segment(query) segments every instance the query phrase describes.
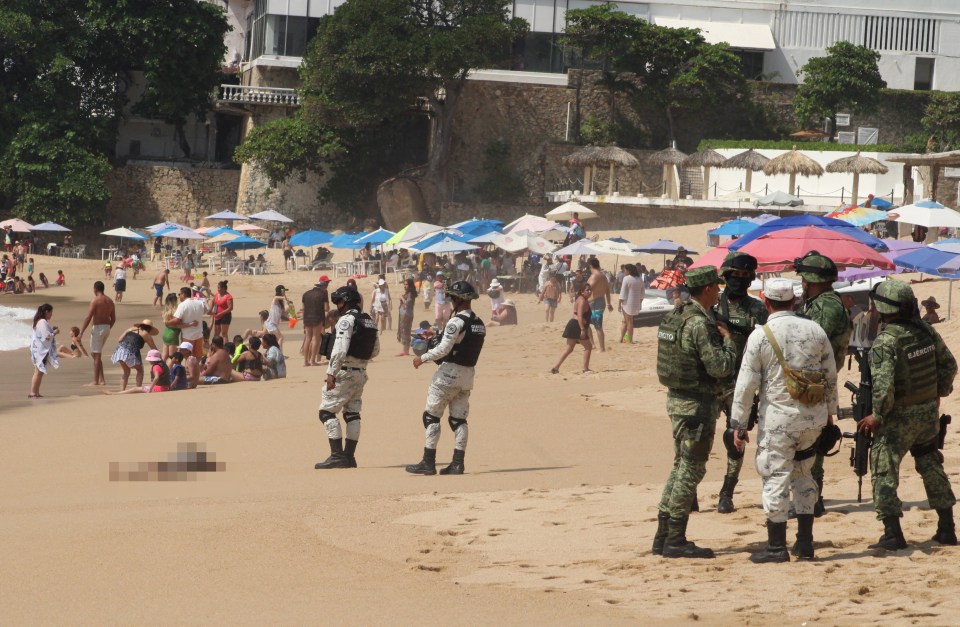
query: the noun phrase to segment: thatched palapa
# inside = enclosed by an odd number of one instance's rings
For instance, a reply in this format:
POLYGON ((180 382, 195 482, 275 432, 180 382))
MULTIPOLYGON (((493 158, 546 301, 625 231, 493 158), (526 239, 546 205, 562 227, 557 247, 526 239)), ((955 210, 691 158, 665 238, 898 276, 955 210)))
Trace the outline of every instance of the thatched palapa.
POLYGON ((679 172, 675 169, 681 167, 683 163, 689 156, 678 150, 674 145, 663 150, 653 153, 647 157, 648 161, 653 164, 662 166, 663 170, 662 182, 665 193, 671 198, 679 198, 678 185, 679 172))
POLYGON ((859 182, 859 176, 862 174, 884 174, 888 172, 889 168, 879 161, 873 158, 861 156, 859 150, 856 155, 835 160, 827 165, 826 171, 832 173, 853 173, 852 205, 856 205, 858 200, 859 182))
POLYGON ((771 160, 752 149, 750 149, 725 160, 725 162, 717 167, 732 169, 744 169, 746 172, 744 186, 743 190, 751 194, 752 178, 752 173, 756 171, 762 171, 764 166, 771 160))
POLYGON ((796 178, 798 174, 805 176, 822 176, 824 172, 823 168, 815 161, 797 150, 795 145, 793 149, 770 160, 763 169, 764 173, 769 176, 784 174, 789 175, 789 186, 788 193, 794 194, 796 187, 796 178))
POLYGON ((696 152, 685 159, 682 164, 685 167, 703 167, 703 182, 702 199, 707 200, 710 183, 710 168, 721 166, 726 160, 721 154, 707 147, 706 149, 696 152))

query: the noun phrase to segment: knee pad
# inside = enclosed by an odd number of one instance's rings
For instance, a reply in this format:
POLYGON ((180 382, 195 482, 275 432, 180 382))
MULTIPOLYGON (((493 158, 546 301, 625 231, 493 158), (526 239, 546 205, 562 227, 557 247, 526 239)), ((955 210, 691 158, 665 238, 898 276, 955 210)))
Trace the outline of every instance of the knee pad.
POLYGON ((455 418, 451 416, 448 416, 448 423, 451 429, 456 432, 459 427, 467 423, 467 419, 461 419, 455 418))
POLYGON ((344 421, 348 423, 355 421, 361 420, 361 415, 356 412, 344 412, 344 421))
POLYGON ((337 420, 337 415, 333 413, 326 410, 319 410, 319 418, 322 423, 325 423, 331 420, 337 420))
POLYGON ((428 428, 432 425, 439 424, 440 422, 440 417, 435 416, 425 411, 422 417, 424 428, 428 428))

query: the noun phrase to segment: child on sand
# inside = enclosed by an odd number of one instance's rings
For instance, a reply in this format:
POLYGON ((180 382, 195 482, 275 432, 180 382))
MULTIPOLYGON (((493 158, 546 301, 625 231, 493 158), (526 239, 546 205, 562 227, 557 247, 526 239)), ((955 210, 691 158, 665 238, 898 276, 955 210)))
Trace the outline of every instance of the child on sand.
POLYGON ((70 328, 70 342, 69 346, 62 345, 58 346, 58 355, 62 357, 75 358, 79 358, 85 356, 89 356, 82 342, 82 338, 78 327, 74 326, 70 328))
POLYGON ((551 273, 541 293, 538 302, 546 303, 546 322, 553 322, 561 293, 561 287, 559 282, 555 273, 551 273))
POLYGON ((49 288, 50 286, 49 282, 46 276, 43 272, 39 272, 39 278, 41 283, 44 288, 49 288))
POLYGON ((65 286, 65 276, 62 270, 58 270, 58 275, 56 279, 56 286, 61 287, 65 286))

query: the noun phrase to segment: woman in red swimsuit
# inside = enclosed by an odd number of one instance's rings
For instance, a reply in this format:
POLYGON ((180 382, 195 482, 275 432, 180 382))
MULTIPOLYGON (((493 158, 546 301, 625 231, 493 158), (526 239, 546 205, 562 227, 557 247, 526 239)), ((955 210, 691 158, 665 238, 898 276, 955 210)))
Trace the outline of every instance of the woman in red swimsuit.
POLYGON ((228 292, 228 283, 225 279, 218 283, 217 293, 213 299, 213 336, 222 336, 226 342, 230 339, 228 335, 230 325, 232 321, 233 301, 233 297, 228 292))

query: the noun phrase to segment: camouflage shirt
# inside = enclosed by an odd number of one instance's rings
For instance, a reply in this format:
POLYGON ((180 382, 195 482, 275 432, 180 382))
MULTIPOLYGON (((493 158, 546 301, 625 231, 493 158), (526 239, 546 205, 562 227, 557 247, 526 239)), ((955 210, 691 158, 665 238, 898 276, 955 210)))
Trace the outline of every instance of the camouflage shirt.
POLYGON ((694 300, 689 306, 699 307, 706 316, 695 316, 684 325, 679 342, 681 350, 690 353, 701 363, 709 378, 703 382, 703 394, 692 394, 668 388, 667 414, 677 416, 696 416, 716 419, 719 414, 719 395, 723 388, 722 381, 731 376, 734 371, 738 351, 732 338, 724 339, 717 330, 716 323, 712 310, 705 309, 694 300))
MULTIPOLYGON (((872 396, 874 417, 882 422, 884 418, 897 413, 930 413, 932 417, 936 418, 936 411, 931 402, 895 410, 896 399, 895 394, 895 371, 897 360, 901 358, 892 334, 881 331, 875 341, 870 353, 870 360, 873 385, 872 396)), ((952 392, 953 382, 958 370, 957 362, 940 335, 930 324, 919 322, 914 333, 927 333, 933 338, 936 361, 937 393, 939 397, 947 396, 952 392)))
POLYGON ((749 295, 735 302, 726 300, 721 294, 721 300, 714 308, 714 312, 718 319, 727 321, 730 332, 737 349, 737 357, 733 373, 724 383, 727 392, 732 393, 739 372, 748 338, 755 328, 767 322, 768 314, 765 306, 760 300, 749 295))
POLYGON ((847 311, 837 293, 830 290, 803 302, 798 313, 803 317, 810 319, 816 322, 823 328, 827 335, 834 353, 836 367, 839 372, 847 353, 849 339, 852 332, 852 325, 847 311))

